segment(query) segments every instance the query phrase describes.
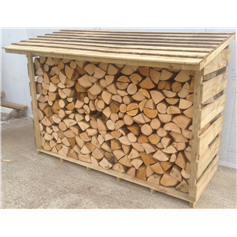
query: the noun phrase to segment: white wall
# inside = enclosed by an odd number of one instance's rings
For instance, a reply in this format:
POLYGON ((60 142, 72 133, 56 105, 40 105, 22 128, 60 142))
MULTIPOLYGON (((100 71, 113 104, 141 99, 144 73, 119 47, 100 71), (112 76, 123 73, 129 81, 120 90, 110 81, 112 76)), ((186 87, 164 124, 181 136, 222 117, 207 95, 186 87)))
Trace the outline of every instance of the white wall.
MULTIPOLYGON (((223 165, 236 168, 237 159, 236 156, 236 39, 230 44, 231 52, 231 62, 227 69, 229 73, 227 89, 225 90, 226 98, 225 108, 223 112, 224 117, 223 126, 221 133, 222 137, 220 151, 219 150, 220 159, 219 163, 223 165)), ((27 71, 27 61, 25 55, 11 54, 6 54, 2 48, 2 71, 2 89, 6 95, 4 101, 16 103, 28 106, 27 114, 32 117, 31 106, 31 99, 29 89, 29 81, 27 71)), ((50 29, 24 28, 2 28, 2 46, 6 46, 16 42, 48 33, 59 30, 59 28, 50 29)), ((145 28, 137 28, 135 30, 144 30, 181 31, 225 31, 236 32, 236 28, 223 29, 217 28, 145 28)), ((123 28, 118 28, 94 27, 94 29, 125 29, 123 28)), ((135 28, 127 28, 125 30, 134 30, 135 28)))

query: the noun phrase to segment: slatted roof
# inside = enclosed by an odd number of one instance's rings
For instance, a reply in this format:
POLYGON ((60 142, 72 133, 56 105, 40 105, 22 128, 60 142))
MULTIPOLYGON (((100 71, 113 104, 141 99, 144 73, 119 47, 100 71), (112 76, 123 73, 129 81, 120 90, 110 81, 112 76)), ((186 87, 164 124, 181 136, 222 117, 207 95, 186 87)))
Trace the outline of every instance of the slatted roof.
POLYGON ((41 56, 76 59, 80 60, 96 61, 127 64, 146 66, 153 66, 171 68, 187 69, 200 70, 224 49, 235 38, 235 33, 229 32, 178 32, 144 31, 129 31, 95 30, 69 30, 67 29, 26 40, 4 47, 6 51, 10 53, 29 54, 36 56, 41 56))

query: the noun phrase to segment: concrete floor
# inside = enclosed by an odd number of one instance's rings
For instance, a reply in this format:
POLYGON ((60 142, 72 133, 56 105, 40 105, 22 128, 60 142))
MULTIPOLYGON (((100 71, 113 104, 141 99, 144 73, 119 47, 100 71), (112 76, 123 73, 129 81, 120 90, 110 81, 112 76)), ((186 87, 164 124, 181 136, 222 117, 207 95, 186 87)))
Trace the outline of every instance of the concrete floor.
MULTIPOLYGON (((61 163, 59 159, 45 154, 37 155, 34 145, 33 123, 31 118, 22 118, 1 122, 1 160, 1 170, 2 174, 1 185, 1 208, 6 209, 79 209, 87 208, 94 209, 182 209, 189 208, 189 203, 158 192, 151 194, 149 189, 126 181, 117 182, 116 178, 93 170, 89 172, 84 167, 68 162, 61 163)), ((227 167, 219 166, 217 172, 198 202, 194 208, 217 209, 236 209, 237 205, 236 196, 236 170, 227 167)))

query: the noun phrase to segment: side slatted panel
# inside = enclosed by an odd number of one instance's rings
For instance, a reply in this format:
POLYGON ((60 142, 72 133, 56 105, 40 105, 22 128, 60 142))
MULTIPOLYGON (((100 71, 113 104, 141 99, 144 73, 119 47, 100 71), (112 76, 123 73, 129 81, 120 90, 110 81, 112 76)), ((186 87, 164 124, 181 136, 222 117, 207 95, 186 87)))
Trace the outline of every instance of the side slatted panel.
POLYGON ((199 128, 200 126, 199 135, 197 153, 197 161, 196 200, 198 200, 202 194, 208 184, 212 178, 218 166, 218 161, 219 157, 217 153, 218 153, 220 146, 221 138, 220 133, 222 129, 223 121, 223 115, 221 114, 224 108, 226 95, 225 96, 224 91, 227 85, 227 81, 228 73, 226 72, 226 68, 230 61, 230 49, 228 48, 224 50, 205 67, 203 71, 203 81, 200 88, 200 92, 201 96, 200 101, 201 102, 200 109, 200 119, 199 128))

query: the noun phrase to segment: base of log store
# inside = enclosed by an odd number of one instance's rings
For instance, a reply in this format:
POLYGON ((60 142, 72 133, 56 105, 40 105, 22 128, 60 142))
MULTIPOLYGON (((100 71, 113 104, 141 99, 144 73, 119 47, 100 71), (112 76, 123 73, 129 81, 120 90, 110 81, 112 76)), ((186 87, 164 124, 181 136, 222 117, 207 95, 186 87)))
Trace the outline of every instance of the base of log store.
POLYGON ((117 181, 126 180, 141 185, 150 189, 151 193, 160 192, 179 198, 188 202, 194 207, 218 168, 218 152, 221 140, 220 133, 222 128, 223 118, 222 112, 225 104, 225 95, 224 91, 227 85, 228 73, 226 69, 230 61, 230 51, 229 44, 235 37, 234 33, 196 32, 171 32, 76 30, 61 30, 61 31, 13 44, 4 48, 9 53, 26 54, 28 61, 28 69, 34 119, 35 145, 38 153, 45 153, 86 167, 88 171, 95 170, 117 177, 117 181))

